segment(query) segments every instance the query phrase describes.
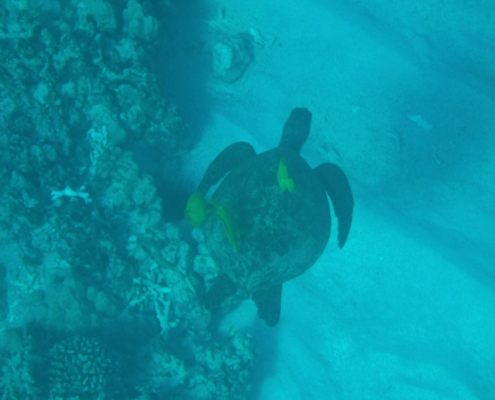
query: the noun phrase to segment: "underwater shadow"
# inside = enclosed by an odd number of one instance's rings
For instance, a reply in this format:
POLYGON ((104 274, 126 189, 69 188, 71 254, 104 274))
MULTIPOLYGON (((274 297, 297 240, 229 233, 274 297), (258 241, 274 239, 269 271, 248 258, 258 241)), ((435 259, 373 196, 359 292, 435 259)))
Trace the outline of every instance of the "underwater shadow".
POLYGON ((248 331, 255 338, 257 353, 257 358, 251 382, 252 382, 252 389, 247 399, 254 400, 261 398, 261 393, 263 384, 267 378, 276 374, 276 370, 274 361, 278 359, 279 348, 277 338, 278 334, 278 330, 277 326, 270 328, 261 320, 256 320, 248 331))
POLYGON ((162 21, 160 35, 160 48, 157 56, 155 73, 166 98, 177 107, 181 116, 190 129, 193 140, 197 139, 198 135, 207 120, 210 113, 210 99, 206 87, 211 74, 211 58, 208 48, 207 28, 208 10, 202 2, 192 1, 175 2, 170 13, 162 21))
POLYGON ((433 247, 480 282, 495 288, 495 270, 486 261, 494 258, 490 244, 495 238, 490 224, 486 220, 494 220, 486 200, 494 187, 485 187, 488 181, 480 171, 480 167, 486 169, 486 163, 480 160, 490 160, 492 150, 490 101, 473 87, 458 81, 458 73, 452 72, 438 77, 437 84, 432 86, 428 93, 417 92, 411 87, 410 92, 404 94, 402 104, 397 104, 397 111, 392 115, 402 115, 409 110, 424 110, 428 115, 423 118, 433 125, 424 127, 412 121, 393 122, 401 145, 401 173, 377 190, 382 200, 369 205, 381 212, 392 213, 391 222, 409 234, 433 247))

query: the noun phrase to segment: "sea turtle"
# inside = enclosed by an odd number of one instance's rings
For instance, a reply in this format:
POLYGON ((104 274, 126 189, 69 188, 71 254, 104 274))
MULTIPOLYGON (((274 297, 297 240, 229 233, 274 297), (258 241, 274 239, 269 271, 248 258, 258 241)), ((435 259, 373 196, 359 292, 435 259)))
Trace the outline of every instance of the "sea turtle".
POLYGON ((196 193, 191 196, 186 209, 186 219, 194 226, 203 225, 206 244, 212 257, 222 272, 206 295, 205 302, 206 308, 218 306, 228 297, 240 290, 253 299, 257 306, 259 315, 269 327, 276 325, 280 317, 282 284, 298 276, 312 266, 325 249, 330 234, 331 220, 327 194, 330 198, 338 221, 338 247, 343 248, 350 229, 354 202, 348 181, 342 170, 334 164, 326 163, 312 169, 299 154, 309 134, 312 114, 305 108, 294 108, 283 128, 282 138, 278 147, 257 155, 251 145, 245 142, 234 143, 222 151, 208 167, 196 193), (209 189, 223 179, 213 194, 209 203, 204 198, 209 189))

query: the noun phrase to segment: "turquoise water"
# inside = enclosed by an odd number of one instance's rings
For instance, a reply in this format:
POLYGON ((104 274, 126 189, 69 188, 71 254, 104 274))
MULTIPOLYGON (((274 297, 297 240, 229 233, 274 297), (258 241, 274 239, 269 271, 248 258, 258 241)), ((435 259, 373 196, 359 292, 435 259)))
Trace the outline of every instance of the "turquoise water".
POLYGON ((495 397, 495 289, 494 212, 495 86, 494 7, 488 2, 419 2, 302 0, 298 2, 186 1, 23 1, 4 1, 0 7, 0 177, 2 185, 0 207, 0 391, 2 399, 490 399, 495 397), (312 168, 329 161, 340 166, 349 179, 355 202, 351 231, 344 249, 337 248, 337 218, 324 253, 308 271, 283 285, 280 320, 272 329, 257 317, 256 306, 242 290, 213 310, 204 309, 204 298, 223 269, 211 257, 201 228, 193 229, 182 219, 186 202, 214 158, 230 144, 245 140, 259 153, 277 147, 286 118, 294 107, 307 107, 312 113, 311 133, 300 153, 312 168))

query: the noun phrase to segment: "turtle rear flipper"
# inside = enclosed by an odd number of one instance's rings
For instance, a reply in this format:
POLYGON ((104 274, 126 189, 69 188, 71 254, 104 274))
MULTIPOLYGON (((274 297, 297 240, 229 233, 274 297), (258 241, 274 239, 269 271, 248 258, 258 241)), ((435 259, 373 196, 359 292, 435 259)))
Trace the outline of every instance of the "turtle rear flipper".
POLYGON ((206 309, 210 309, 214 307, 218 307, 222 304, 224 300, 231 296, 235 294, 237 290, 237 286, 232 281, 226 274, 221 274, 217 279, 210 289, 206 295, 204 305, 206 309))
POLYGON ((230 171, 244 161, 256 155, 256 154, 252 146, 246 142, 237 142, 225 148, 212 162, 207 169, 198 187, 197 191, 205 195, 212 186, 216 184, 230 171))
POLYGON ((331 200, 335 214, 338 219, 338 244, 339 248, 343 247, 346 241, 351 226, 354 201, 349 183, 344 173, 339 167, 334 164, 328 163, 324 163, 314 169, 320 178, 331 200))
POLYGON ((274 285, 257 291, 252 295, 252 299, 257 306, 258 310, 258 316, 265 321, 268 327, 274 327, 278 322, 280 317, 281 307, 281 301, 282 285, 274 285))

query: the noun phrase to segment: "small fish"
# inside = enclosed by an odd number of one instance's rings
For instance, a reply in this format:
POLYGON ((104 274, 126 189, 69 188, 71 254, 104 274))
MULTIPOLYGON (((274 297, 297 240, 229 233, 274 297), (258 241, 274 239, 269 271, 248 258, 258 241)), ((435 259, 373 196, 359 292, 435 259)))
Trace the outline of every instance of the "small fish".
POLYGON ((238 233, 236 225, 233 216, 232 211, 226 206, 221 204, 215 199, 211 199, 210 204, 214 206, 216 211, 216 214, 219 218, 223 224, 225 231, 227 237, 230 244, 233 246, 234 250, 237 250, 237 241, 238 233))
POLYGON ((285 157, 282 157, 279 163, 278 169, 277 172, 277 178, 280 188, 280 193, 284 192, 287 189, 291 194, 294 188, 294 183, 293 179, 289 178, 286 160, 285 157))
POLYGON ((427 132, 429 132, 432 130, 433 126, 433 125, 430 124, 419 114, 415 115, 407 115, 408 119, 416 123, 419 127, 423 129, 427 132))
POLYGON ((199 227, 206 218, 208 214, 208 206, 203 194, 199 192, 194 192, 189 198, 186 206, 185 215, 185 220, 189 223, 195 228, 199 227))

